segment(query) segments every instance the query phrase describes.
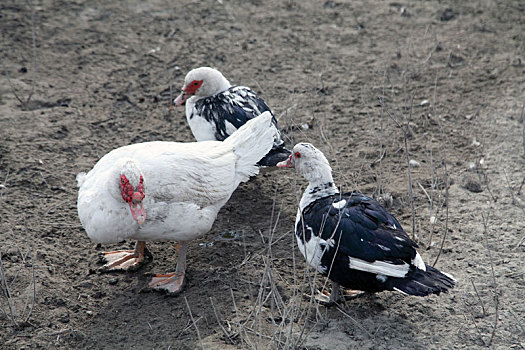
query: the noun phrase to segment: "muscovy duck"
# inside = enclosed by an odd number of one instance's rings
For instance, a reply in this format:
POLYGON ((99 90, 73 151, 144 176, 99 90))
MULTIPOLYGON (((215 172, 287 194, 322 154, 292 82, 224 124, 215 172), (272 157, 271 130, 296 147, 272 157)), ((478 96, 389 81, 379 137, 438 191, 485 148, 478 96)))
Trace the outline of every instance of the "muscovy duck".
POLYGON ((396 291, 409 295, 422 296, 444 292, 454 287, 456 280, 452 277, 426 264, 416 250, 417 244, 409 238, 397 220, 375 200, 360 193, 340 193, 332 178, 332 170, 324 154, 309 143, 297 143, 287 161, 280 162, 277 166, 295 168, 309 183, 301 199, 296 219, 295 232, 299 249, 309 264, 332 281, 332 291, 328 303, 337 302, 339 285, 356 290, 371 292, 377 292, 385 290, 396 291))
POLYGON ((272 148, 274 131, 271 114, 267 112, 249 121, 223 142, 213 141, 185 143, 156 141, 130 145, 118 148, 103 156, 88 173, 78 173, 77 178, 79 190, 77 204, 79 218, 88 236, 97 243, 114 243, 127 239, 137 240, 135 250, 104 253, 107 261, 104 270, 129 270, 144 262, 145 241, 176 240, 177 264, 175 273, 154 276, 148 287, 177 294, 184 286, 187 245, 189 241, 210 230, 220 209, 228 200, 238 185, 258 173, 259 167, 255 164, 272 148))
MULTIPOLYGON (((186 118, 196 141, 216 140, 221 141, 225 139, 249 120, 267 111, 272 112, 265 102, 254 92, 250 88, 243 86, 232 86, 229 82, 218 70, 208 67, 202 67, 191 70, 186 76, 181 94, 172 102, 176 105, 186 105, 186 118)), ((285 148, 284 141, 276 119, 272 116, 272 121, 274 125, 274 144, 269 153, 258 164, 262 166, 274 166, 279 162, 285 160, 291 152, 285 148)))

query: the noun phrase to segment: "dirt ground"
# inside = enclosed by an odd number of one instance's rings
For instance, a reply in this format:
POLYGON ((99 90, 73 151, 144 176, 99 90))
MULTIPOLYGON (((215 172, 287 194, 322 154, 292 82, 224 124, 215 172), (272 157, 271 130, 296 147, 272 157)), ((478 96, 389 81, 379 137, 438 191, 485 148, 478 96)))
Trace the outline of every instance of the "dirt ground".
POLYGON ((525 100, 525 4, 521 1, 290 1, 227 0, 183 1, 36 1, 30 2, 6 0, 0 3, 1 60, 0 91, 0 222, 1 282, 0 347, 4 349, 44 348, 185 349, 299 348, 304 349, 470 349, 474 348, 519 349, 525 348, 525 205, 522 107, 525 100), (102 155, 119 146, 151 140, 193 141, 182 108, 169 110, 169 97, 178 91, 188 70, 207 65, 219 68, 232 83, 252 86, 274 110, 290 146, 299 141, 310 141, 324 151, 333 166, 335 180, 345 191, 358 190, 382 200, 418 242, 425 261, 457 277, 459 285, 447 295, 420 298, 385 292, 353 299, 338 307, 320 307, 302 295, 312 286, 321 287, 325 281, 306 269, 292 233, 297 204, 306 182, 288 170, 268 172, 240 186, 220 213, 211 232, 191 242, 188 257, 188 283, 184 292, 175 297, 143 292, 150 274, 173 270, 176 256, 172 241, 149 244, 154 259, 136 272, 101 274, 99 254, 105 250, 132 246, 134 242, 98 247, 88 239, 76 213, 76 173, 89 170, 102 155), (415 217, 413 222, 405 149, 409 154, 415 217))

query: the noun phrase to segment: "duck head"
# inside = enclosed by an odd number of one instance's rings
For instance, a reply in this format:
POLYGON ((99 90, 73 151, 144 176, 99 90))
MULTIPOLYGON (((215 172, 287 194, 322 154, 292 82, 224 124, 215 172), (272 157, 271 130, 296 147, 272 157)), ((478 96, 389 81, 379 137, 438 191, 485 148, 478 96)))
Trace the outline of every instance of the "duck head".
POLYGON ((277 167, 286 168, 294 168, 307 180, 312 183, 324 183, 333 182, 332 171, 328 161, 322 152, 309 143, 297 143, 294 147, 288 159, 277 164, 277 167))
POLYGON ((129 204, 132 217, 139 224, 143 224, 146 219, 146 212, 143 206, 143 200, 145 196, 144 178, 137 166, 133 162, 129 161, 124 164, 120 173, 120 178, 119 187, 121 196, 124 201, 129 204))
POLYGON ((181 90, 182 90, 181 94, 173 101, 174 105, 184 105, 191 96, 195 96, 198 98, 205 98, 226 90, 231 86, 229 82, 218 70, 208 67, 201 67, 192 70, 186 75, 184 85, 181 90))

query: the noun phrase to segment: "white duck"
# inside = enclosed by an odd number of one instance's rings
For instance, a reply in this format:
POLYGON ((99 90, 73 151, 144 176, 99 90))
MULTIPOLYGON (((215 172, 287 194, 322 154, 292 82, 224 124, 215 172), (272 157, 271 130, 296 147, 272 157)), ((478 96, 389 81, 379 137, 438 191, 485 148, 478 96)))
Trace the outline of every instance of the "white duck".
MULTIPOLYGON (((209 67, 202 67, 191 70, 186 76, 181 94, 174 101, 175 105, 186 105, 186 118, 196 141, 216 140, 221 141, 225 139, 249 120, 267 111, 272 112, 267 104, 253 91, 249 88, 244 86, 232 86, 228 80, 217 70, 209 67)), ((284 147, 284 141, 275 118, 273 118, 274 130, 274 142, 272 150, 258 163, 263 166, 274 166, 279 162, 286 159, 291 152, 284 147)))
POLYGON ((100 243, 114 243, 127 239, 137 240, 135 250, 104 253, 108 263, 103 267, 109 270, 126 270, 138 266, 144 259, 145 241, 172 240, 177 241, 176 248, 178 256, 175 272, 153 277, 149 287, 177 294, 182 288, 184 283, 187 242, 210 230, 220 209, 228 200, 238 185, 259 172, 256 163, 272 148, 274 131, 272 121, 272 115, 268 112, 248 122, 223 142, 215 141, 184 143, 158 141, 135 144, 118 148, 103 156, 90 172, 77 174, 79 190, 77 206, 79 218, 88 236, 94 241, 100 243))

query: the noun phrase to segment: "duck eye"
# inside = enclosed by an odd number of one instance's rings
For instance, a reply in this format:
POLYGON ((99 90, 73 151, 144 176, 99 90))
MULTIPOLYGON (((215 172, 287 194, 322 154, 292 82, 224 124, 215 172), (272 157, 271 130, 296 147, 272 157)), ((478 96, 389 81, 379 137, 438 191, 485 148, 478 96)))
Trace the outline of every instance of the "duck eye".
POLYGON ((199 83, 198 82, 194 82, 194 84, 196 87, 199 83))
POLYGON ((295 152, 294 156, 296 157, 294 158, 300 158, 301 157, 301 153, 299 152, 295 152))

